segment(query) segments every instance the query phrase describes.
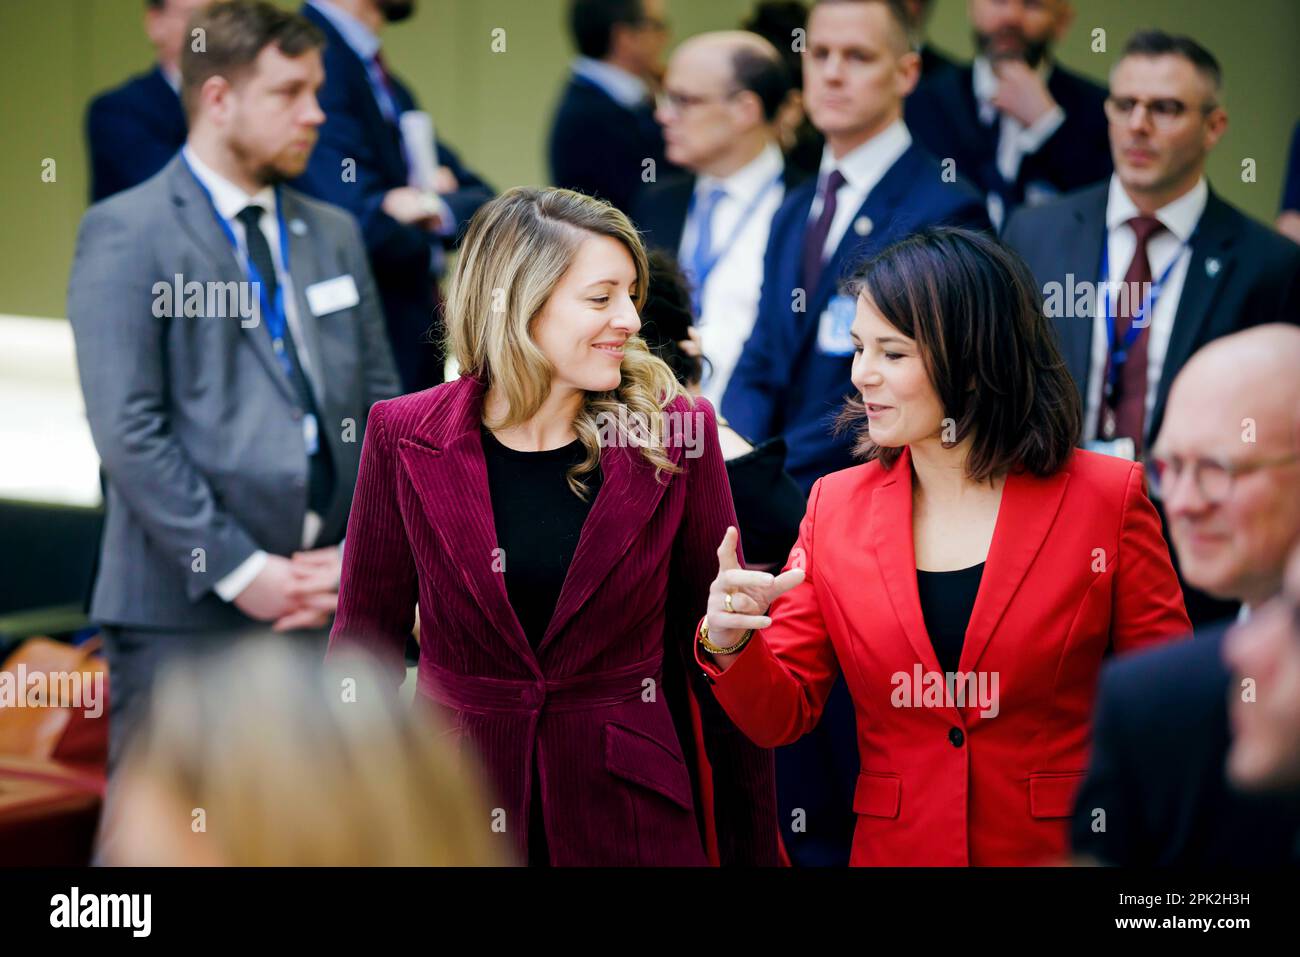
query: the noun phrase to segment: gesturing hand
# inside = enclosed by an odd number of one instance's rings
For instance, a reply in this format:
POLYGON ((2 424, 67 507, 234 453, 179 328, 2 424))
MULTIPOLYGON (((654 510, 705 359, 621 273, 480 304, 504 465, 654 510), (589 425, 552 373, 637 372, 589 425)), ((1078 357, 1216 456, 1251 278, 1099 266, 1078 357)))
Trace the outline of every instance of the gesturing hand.
POLYGON ((729 527, 718 550, 719 572, 711 586, 707 609, 708 639, 711 644, 729 648, 740 640, 746 630, 767 628, 773 621, 765 613, 775 599, 803 582, 805 575, 803 569, 795 568, 775 576, 768 573, 743 569, 739 564, 736 551, 739 532, 733 527, 729 527), (727 595, 731 596, 731 611, 727 610, 727 595))

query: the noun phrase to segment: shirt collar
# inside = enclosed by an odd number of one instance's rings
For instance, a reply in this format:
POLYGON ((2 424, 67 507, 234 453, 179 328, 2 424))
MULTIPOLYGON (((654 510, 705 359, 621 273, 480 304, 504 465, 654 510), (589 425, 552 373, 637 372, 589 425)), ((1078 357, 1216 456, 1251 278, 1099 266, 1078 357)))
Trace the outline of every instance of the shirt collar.
MULTIPOLYGON (((985 56, 977 56, 972 63, 972 78, 974 94, 978 102, 982 104, 990 103, 997 93, 999 82, 990 61, 985 56)), ((1051 64, 1048 58, 1044 58, 1035 70, 1045 83, 1049 80, 1051 70, 1051 64)))
POLYGON ((844 177, 848 186, 853 189, 870 188, 881 179, 889 168, 911 146, 912 138, 904 120, 900 119, 837 161, 833 157, 829 145, 824 147, 819 171, 819 185, 824 182, 831 169, 838 168, 844 177))
POLYGON ((250 196, 242 189, 217 173, 199 159, 187 143, 182 149, 183 156, 196 176, 209 193, 219 215, 228 221, 233 221, 238 213, 247 206, 255 203, 274 215, 276 211, 276 192, 269 184, 250 196))
POLYGON ((706 194, 714 188, 720 186, 724 189, 729 197, 743 203, 752 202, 783 170, 784 166, 781 151, 774 143, 768 143, 754 159, 728 177, 701 176, 697 181, 695 189, 698 194, 706 194))
POLYGON ((327 19, 341 35, 350 48, 366 63, 371 62, 380 50, 381 41, 366 25, 349 13, 335 6, 327 0, 308 0, 308 5, 327 19))
POLYGON ((160 63, 158 66, 158 70, 163 79, 173 91, 179 96, 180 90, 181 77, 178 70, 169 69, 160 63))
POLYGON ((645 82, 634 74, 614 65, 588 57, 578 57, 572 67, 574 74, 583 77, 596 85, 622 106, 630 109, 641 105, 649 98, 649 91, 645 82))
MULTIPOLYGON (((1203 175, 1193 188, 1183 195, 1156 211, 1155 216, 1178 240, 1185 242, 1190 238, 1205 209, 1208 198, 1208 183, 1203 175)), ((1111 231, 1141 213, 1124 189, 1117 175, 1111 175, 1106 214, 1107 231, 1111 231)))

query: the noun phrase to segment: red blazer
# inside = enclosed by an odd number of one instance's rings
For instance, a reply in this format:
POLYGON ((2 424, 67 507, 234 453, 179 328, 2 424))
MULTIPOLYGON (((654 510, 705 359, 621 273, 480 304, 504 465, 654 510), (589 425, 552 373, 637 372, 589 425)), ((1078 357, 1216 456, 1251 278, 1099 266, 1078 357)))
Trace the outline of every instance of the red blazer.
POLYGON ((858 816, 850 859, 853 865, 1021 865, 1052 862, 1066 854, 1068 815, 1087 766, 1090 720, 1102 658, 1185 635, 1190 627, 1157 514, 1144 492, 1141 465, 1077 450, 1061 471, 1049 478, 1009 476, 958 668, 975 676, 962 695, 924 695, 927 673, 940 672, 919 605, 913 545, 911 464, 907 451, 890 471, 875 462, 828 475, 815 485, 788 568, 802 563, 807 580, 772 604, 773 625, 757 634, 724 673, 696 651, 718 700, 751 740, 766 748, 791 743, 815 726, 836 676, 843 671, 855 708, 861 770, 852 806, 858 816), (989 695, 979 700, 980 676, 989 695))
POLYGON ((534 652, 509 602, 500 568, 480 432, 483 383, 464 377, 433 389, 378 403, 371 410, 347 535, 339 603, 328 654, 359 648, 378 656, 395 690, 405 675, 404 650, 418 600, 421 628, 418 692, 447 708, 457 739, 472 742, 496 796, 482 816, 485 828, 493 823, 492 808, 501 807, 521 858, 526 848, 530 813, 542 813, 553 864, 705 864, 707 834, 722 863, 778 863, 778 831, 772 754, 741 735, 708 693, 685 642, 706 604, 720 540, 735 517, 712 410, 707 401, 678 400, 669 410, 697 416, 700 456, 677 442, 669 453, 685 470, 660 482, 635 448, 607 447, 602 452, 603 482, 585 522, 548 630, 534 652), (700 688, 696 706, 705 754, 696 752, 688 682, 700 688), (529 806, 534 752, 540 775, 541 808, 529 806), (716 798, 717 814, 701 803, 701 792, 716 798), (676 643, 665 656, 665 627, 676 643))

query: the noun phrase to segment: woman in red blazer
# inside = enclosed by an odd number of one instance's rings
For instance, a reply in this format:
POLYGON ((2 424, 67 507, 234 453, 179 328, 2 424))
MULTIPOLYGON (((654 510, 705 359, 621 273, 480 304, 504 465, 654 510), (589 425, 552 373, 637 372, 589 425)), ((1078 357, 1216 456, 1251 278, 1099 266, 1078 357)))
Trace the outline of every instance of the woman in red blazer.
POLYGON ((716 543, 735 520, 712 409, 685 396, 669 369, 636 336, 647 276, 645 250, 627 218, 605 203, 565 190, 515 189, 484 206, 470 223, 447 299, 448 350, 461 366, 459 380, 373 406, 349 525, 330 654, 357 647, 378 655, 396 691, 404 675, 404 649, 418 603, 420 623, 419 693, 446 709, 458 740, 471 742, 498 797, 480 818, 532 864, 631 864, 778 863, 773 756, 744 738, 708 694, 685 639, 707 601, 716 543), (665 627, 678 643, 664 648, 665 627))
POLYGON ((738 567, 733 529, 719 548, 720 567, 697 638, 697 658, 723 707, 754 742, 766 748, 792 743, 816 724, 833 681, 843 671, 855 708, 861 769, 852 804, 857 817, 850 861, 856 865, 1014 865, 1047 863, 1064 857, 1073 796, 1085 773, 1095 685, 1103 658, 1184 635, 1190 627, 1156 512, 1146 496, 1140 464, 1073 448, 1080 431, 1080 405, 1023 262, 993 240, 959 229, 932 229, 899 242, 863 268, 858 284, 852 379, 856 392, 845 417, 866 419, 858 449, 870 462, 826 476, 815 485, 787 570, 776 577, 738 567))

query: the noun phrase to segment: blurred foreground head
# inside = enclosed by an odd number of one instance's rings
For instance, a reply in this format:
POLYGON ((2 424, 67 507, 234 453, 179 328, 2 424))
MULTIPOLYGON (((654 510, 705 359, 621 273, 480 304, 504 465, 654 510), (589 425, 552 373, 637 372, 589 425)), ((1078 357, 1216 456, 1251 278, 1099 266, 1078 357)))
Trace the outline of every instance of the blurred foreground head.
POLYGON ((177 663, 161 677, 148 715, 115 778, 101 840, 100 862, 120 866, 367 866, 476 865, 505 863, 506 836, 492 831, 492 803, 482 795, 477 771, 457 751, 457 744, 430 714, 402 703, 362 659, 322 664, 317 657, 270 638, 240 644, 224 655, 177 663))

